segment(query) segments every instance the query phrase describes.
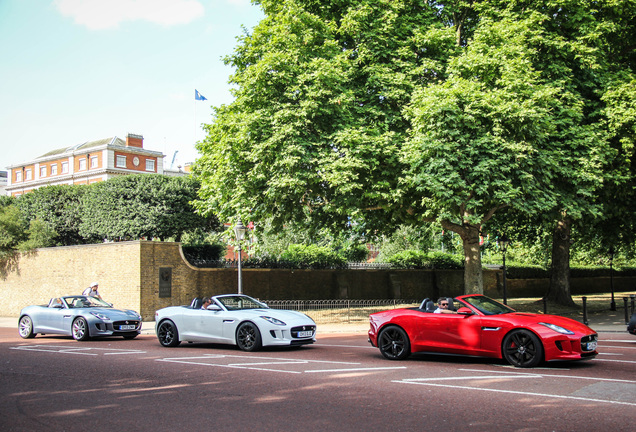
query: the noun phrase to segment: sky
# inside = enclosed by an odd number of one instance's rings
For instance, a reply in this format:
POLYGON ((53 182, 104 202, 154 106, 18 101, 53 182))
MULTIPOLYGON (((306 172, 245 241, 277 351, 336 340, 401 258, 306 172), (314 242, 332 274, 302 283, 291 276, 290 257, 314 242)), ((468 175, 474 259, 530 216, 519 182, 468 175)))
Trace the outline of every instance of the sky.
POLYGON ((232 102, 228 81, 233 69, 223 63, 223 57, 233 53, 244 27, 250 31, 263 17, 262 10, 245 0, 0 0, 0 169, 32 160, 52 150, 113 136, 124 139, 128 133, 144 135, 144 148, 165 153, 164 167, 175 167, 196 160, 195 142, 205 137, 201 124, 211 122, 213 107, 232 102), (195 101, 195 88, 208 100, 195 101))

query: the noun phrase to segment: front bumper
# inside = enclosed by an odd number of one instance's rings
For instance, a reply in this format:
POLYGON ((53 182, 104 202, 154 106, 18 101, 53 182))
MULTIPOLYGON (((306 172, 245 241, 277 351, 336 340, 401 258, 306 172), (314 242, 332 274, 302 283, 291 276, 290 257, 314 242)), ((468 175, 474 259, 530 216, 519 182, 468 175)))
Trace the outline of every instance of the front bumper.
POLYGON ((142 321, 132 320, 127 320, 125 321, 104 321, 91 323, 89 324, 90 334, 91 337, 106 336, 122 336, 134 334, 140 334, 142 325, 142 321))

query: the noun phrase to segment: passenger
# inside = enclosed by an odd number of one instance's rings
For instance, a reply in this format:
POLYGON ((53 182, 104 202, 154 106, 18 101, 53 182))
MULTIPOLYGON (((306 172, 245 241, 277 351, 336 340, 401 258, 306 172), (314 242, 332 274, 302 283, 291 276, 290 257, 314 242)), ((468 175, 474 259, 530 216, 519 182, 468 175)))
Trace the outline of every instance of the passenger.
POLYGON ((212 303, 212 301, 210 297, 204 297, 203 299, 203 303, 201 309, 207 309, 212 303))
POLYGON ((455 313, 457 312, 448 309, 449 305, 448 298, 444 297, 440 297, 438 300, 438 306, 434 313, 455 313))
POLYGON ((101 296, 98 291, 98 284, 97 282, 93 282, 90 286, 90 287, 84 290, 82 294, 83 295, 95 297, 100 299, 101 301, 101 296))

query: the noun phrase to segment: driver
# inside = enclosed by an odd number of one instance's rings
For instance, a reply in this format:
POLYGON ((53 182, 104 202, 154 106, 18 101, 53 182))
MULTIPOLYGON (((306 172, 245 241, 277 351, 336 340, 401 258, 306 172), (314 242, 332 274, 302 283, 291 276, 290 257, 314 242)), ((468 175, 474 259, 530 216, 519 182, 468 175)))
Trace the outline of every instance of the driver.
POLYGON ((444 297, 440 297, 438 300, 438 306, 434 313, 455 313, 457 312, 448 309, 449 305, 449 303, 448 298, 444 297))
POLYGON ((212 301, 210 297, 204 297, 203 299, 203 303, 201 309, 207 309, 212 303, 212 301))

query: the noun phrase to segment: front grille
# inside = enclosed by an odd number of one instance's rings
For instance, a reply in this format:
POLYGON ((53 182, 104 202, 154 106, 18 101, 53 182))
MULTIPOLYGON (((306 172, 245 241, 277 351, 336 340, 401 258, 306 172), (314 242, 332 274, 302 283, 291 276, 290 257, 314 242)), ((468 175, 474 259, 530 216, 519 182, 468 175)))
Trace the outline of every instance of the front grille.
POLYGON ((598 335, 596 334, 592 334, 581 338, 581 350, 583 353, 590 352, 595 350, 595 348, 591 349, 588 349, 588 343, 595 343, 595 347, 598 340, 598 335))
POLYGON ((314 325, 307 325, 305 326, 300 326, 294 327, 291 329, 291 333, 292 337, 296 338, 300 337, 298 336, 299 332, 302 332, 311 331, 311 336, 303 336, 303 338, 308 338, 313 336, 315 332, 316 326, 314 325))
MULTIPOLYGON (((113 328, 115 331, 122 330, 122 326, 127 325, 134 325, 136 330, 137 329, 139 328, 140 322, 137 320, 127 320, 125 321, 117 321, 113 322, 113 328)), ((128 332, 131 329, 127 329, 128 332)))

